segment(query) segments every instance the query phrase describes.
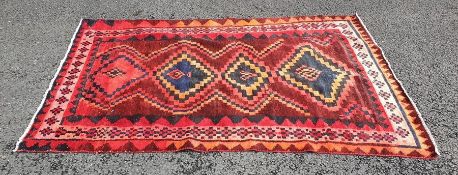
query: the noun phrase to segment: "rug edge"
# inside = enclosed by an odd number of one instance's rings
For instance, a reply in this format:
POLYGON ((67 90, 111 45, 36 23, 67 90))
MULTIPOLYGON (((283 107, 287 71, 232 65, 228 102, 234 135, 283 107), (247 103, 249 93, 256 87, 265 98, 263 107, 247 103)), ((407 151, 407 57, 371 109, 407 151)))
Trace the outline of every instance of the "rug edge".
POLYGON ((378 159, 376 158, 394 159, 403 158, 421 160, 435 160, 438 158, 436 157, 414 156, 404 155, 381 154, 367 153, 363 154, 351 152, 314 151, 267 151, 260 149, 253 149, 253 148, 242 150, 219 149, 205 150, 200 149, 196 148, 181 148, 183 149, 169 150, 147 151, 117 151, 113 150, 111 151, 92 151, 84 150, 70 151, 48 150, 37 150, 33 151, 27 150, 21 150, 15 151, 20 154, 22 153, 43 154, 41 153, 55 154, 114 154, 136 154, 138 153, 143 154, 166 153, 173 153, 190 151, 198 153, 219 153, 224 152, 228 153, 237 152, 249 153, 250 152, 257 153, 290 154, 305 154, 309 153, 321 155, 325 155, 334 156, 332 155, 344 156, 348 155, 362 157, 373 158, 378 159))
POLYGON ((185 21, 191 21, 198 20, 202 21, 217 20, 243 20, 247 21, 252 20, 263 20, 267 19, 272 20, 286 19, 297 18, 295 19, 302 18, 314 18, 323 19, 328 17, 331 18, 339 18, 343 19, 354 16, 355 15, 350 13, 350 14, 345 15, 341 14, 335 15, 306 15, 284 16, 279 16, 257 17, 229 17, 231 16, 216 18, 207 18, 209 17, 201 18, 187 18, 177 19, 155 18, 133 18, 135 19, 127 18, 81 18, 84 20, 95 20, 110 21, 145 21, 143 20, 150 21, 172 21, 176 22, 185 21))
POLYGON ((64 65, 64 64, 67 60, 72 47, 74 44, 76 37, 78 33, 82 27, 83 21, 85 20, 84 18, 80 18, 79 23, 76 28, 73 34, 69 44, 67 48, 67 50, 64 56, 61 60, 57 69, 53 77, 53 79, 51 79, 47 89, 45 93, 43 94, 42 99, 39 106, 38 105, 37 109, 32 118, 31 118, 27 127, 19 139, 16 143, 15 147, 12 152, 20 152, 19 147, 21 142, 23 142, 25 138, 30 131, 33 125, 35 120, 38 116, 39 111, 40 112, 44 105, 47 99, 47 96, 51 91, 56 80, 64 65))
POLYGON ((406 98, 413 107, 418 117, 421 122, 421 125, 424 129, 428 136, 427 140, 428 138, 432 143, 431 147, 432 145, 434 148, 434 152, 432 152, 432 156, 431 159, 437 159, 440 155, 437 144, 430 130, 426 124, 423 118, 421 113, 417 107, 416 104, 408 94, 404 87, 402 83, 396 76, 394 72, 390 63, 386 57, 383 51, 383 50, 375 40, 372 35, 368 30, 366 26, 363 22, 360 16, 356 13, 355 13, 354 17, 361 25, 363 29, 364 33, 366 33, 370 39, 370 40, 377 48, 381 53, 381 57, 388 67, 389 70, 394 79, 398 84, 406 98), (435 153, 436 155, 433 154, 435 153))

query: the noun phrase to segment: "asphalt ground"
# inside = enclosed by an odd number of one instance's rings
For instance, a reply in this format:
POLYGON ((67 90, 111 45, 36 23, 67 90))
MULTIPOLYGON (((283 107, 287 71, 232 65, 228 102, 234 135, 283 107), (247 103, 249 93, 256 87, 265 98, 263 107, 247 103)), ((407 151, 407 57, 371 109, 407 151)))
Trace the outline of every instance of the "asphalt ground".
POLYGON ((214 0, 128 1, 19 1, 8 1, 2 0, 0 4, 0 115, 0 174, 77 174, 81 173, 126 174, 142 173, 157 174, 339 174, 457 174, 458 152, 458 114, 458 59, 457 55, 458 13, 458 2, 454 0, 430 1, 413 1, 409 0, 391 1, 339 0, 323 1, 288 1, 268 0, 240 1, 232 0, 218 1, 214 0), (245 152, 231 153, 200 153, 192 152, 135 154, 36 154, 12 152, 16 142, 23 133, 40 102, 61 60, 64 56, 73 33, 81 18, 137 19, 141 18, 162 19, 217 18, 234 17, 238 18, 313 15, 353 15, 357 11, 368 29, 382 48, 394 71, 422 114, 438 145, 441 155, 438 160, 429 161, 413 159, 333 155, 308 153, 294 154, 245 152))

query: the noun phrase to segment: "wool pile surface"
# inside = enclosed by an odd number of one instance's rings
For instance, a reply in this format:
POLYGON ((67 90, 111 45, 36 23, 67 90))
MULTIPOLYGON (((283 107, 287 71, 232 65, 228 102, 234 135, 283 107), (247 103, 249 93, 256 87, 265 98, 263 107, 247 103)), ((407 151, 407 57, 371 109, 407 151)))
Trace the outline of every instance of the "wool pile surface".
POLYGON ((392 72, 380 49, 373 40, 357 16, 303 16, 283 18, 180 20, 82 20, 75 34, 67 54, 37 112, 17 146, 16 152, 160 152, 190 150, 205 152, 213 151, 314 152, 318 153, 390 156, 432 159, 439 156, 430 134, 414 105, 392 72))

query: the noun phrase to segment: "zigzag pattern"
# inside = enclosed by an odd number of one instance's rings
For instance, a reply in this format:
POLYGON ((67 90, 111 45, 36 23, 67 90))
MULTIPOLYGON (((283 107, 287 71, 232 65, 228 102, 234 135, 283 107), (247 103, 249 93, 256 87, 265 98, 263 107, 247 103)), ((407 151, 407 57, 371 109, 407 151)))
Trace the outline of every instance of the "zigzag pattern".
MULTIPOLYGON (((385 156, 390 157, 394 156, 410 158, 424 158, 424 153, 417 150, 408 148, 403 151, 389 147, 364 147, 356 145, 348 145, 336 143, 318 144, 310 143, 306 141, 302 142, 270 142, 249 140, 241 142, 233 142, 215 143, 202 141, 195 139, 188 139, 181 141, 163 141, 159 140, 151 141, 142 141, 138 142, 134 141, 124 141, 96 143, 92 142, 73 143, 71 140, 66 143, 57 142, 53 143, 49 142, 44 144, 34 143, 32 142, 29 147, 24 143, 20 144, 18 148, 22 151, 35 152, 45 152, 50 150, 54 150, 54 152, 68 152, 72 150, 79 150, 79 152, 98 153, 121 152, 153 152, 176 151, 189 150, 201 152, 227 152, 250 151, 272 152, 276 152, 280 153, 285 152, 293 153, 300 152, 311 152, 331 154, 385 156)), ((435 151, 432 149, 428 149, 428 151, 435 151)))
MULTIPOLYGON (((98 107, 103 110, 108 110, 120 103, 133 98, 139 97, 150 103, 154 106, 158 107, 162 110, 170 112, 174 114, 188 114, 199 110, 202 106, 215 100, 219 100, 235 108, 240 109, 244 112, 253 115, 264 107, 270 100, 274 99, 286 104, 290 104, 285 101, 285 97, 280 96, 273 92, 269 95, 265 92, 259 95, 256 99, 249 102, 239 102, 232 100, 227 95, 216 89, 211 92, 205 97, 201 97, 200 103, 194 103, 190 100, 185 102, 193 105, 182 108, 177 108, 177 106, 171 106, 162 102, 156 98, 140 88, 130 93, 119 97, 110 101, 108 106, 103 103, 91 101, 92 98, 87 99, 92 102, 94 106, 98 107)), ((219 50, 215 52, 210 51, 198 43, 187 41, 181 41, 167 46, 160 50, 154 51, 147 55, 143 55, 131 47, 125 46, 121 46, 110 49, 106 52, 99 54, 99 57, 112 53, 121 52, 124 54, 128 53, 132 55, 132 57, 139 58, 144 61, 153 59, 168 51, 175 51, 178 49, 185 47, 190 47, 202 50, 206 54, 207 58, 217 60, 221 55, 234 50, 246 50, 253 54, 254 58, 261 59, 279 47, 284 40, 281 39, 274 42, 260 51, 255 50, 252 46, 239 42, 230 43, 219 50)), ((297 107, 293 104, 288 106, 294 107, 298 111, 306 115, 306 110, 302 107, 297 107)))
POLYGON ((236 26, 256 26, 260 25, 281 24, 288 24, 302 22, 330 21, 350 20, 354 18, 350 16, 300 16, 296 17, 274 18, 241 19, 237 19, 233 18, 229 19, 205 19, 183 20, 103 20, 85 19, 84 24, 90 27, 95 28, 111 28, 115 27, 118 29, 141 28, 164 28, 168 27, 172 28, 195 27, 213 27, 236 26))
MULTIPOLYGON (((236 80, 232 80, 227 73, 221 77, 218 77, 219 73, 211 76, 217 77, 213 80, 208 80, 213 82, 207 82, 201 81, 200 87, 207 86, 207 90, 213 87, 213 90, 205 92, 206 96, 196 96, 196 98, 191 98, 190 92, 193 94, 202 89, 195 89, 189 90, 184 93, 180 92, 164 78, 158 73, 158 84, 165 82, 164 88, 172 90, 172 96, 179 95, 181 103, 179 104, 175 103, 171 106, 165 103, 151 95, 146 91, 140 88, 126 95, 122 95, 107 102, 95 101, 97 98, 92 95, 85 98, 94 106, 104 110, 109 110, 120 103, 137 97, 141 98, 159 109, 170 113, 174 115, 181 114, 191 114, 201 109, 204 105, 216 100, 220 101, 240 111, 250 115, 255 115, 272 100, 276 100, 283 104, 294 109, 298 112, 303 114, 307 114, 307 107, 288 102, 293 100, 270 90, 267 86, 262 89, 263 83, 248 87, 237 83, 236 80), (238 88, 243 95, 237 100, 230 98, 233 92, 229 94, 224 93, 214 88, 215 83, 222 84, 235 88, 238 88), (199 99, 198 103, 192 99, 199 99)), ((123 45, 108 49, 106 52, 98 54, 99 58, 110 54, 123 55, 129 54, 132 57, 136 58, 141 61, 151 61, 155 59, 160 59, 160 56, 168 52, 180 50, 187 53, 190 48, 204 52, 198 52, 204 54, 205 59, 199 59, 199 62, 205 62, 209 59, 214 60, 219 60, 221 56, 229 53, 235 51, 235 53, 242 53, 247 51, 248 59, 252 59, 261 60, 268 55, 280 47, 284 40, 280 39, 258 51, 254 47, 241 42, 233 42, 226 45, 220 50, 213 52, 196 42, 186 40, 171 44, 161 49, 153 51, 146 55, 144 55, 131 47, 123 45)), ((318 92, 308 88, 314 94, 320 96, 318 92)), ((266 80, 269 79, 271 83, 274 78, 265 76, 266 80)), ((154 69, 153 72, 160 72, 159 67, 154 69)), ((213 69, 209 69, 208 72, 218 72, 213 69)), ((224 68, 219 71, 226 71, 230 68, 224 68)), ((160 68, 165 70, 170 68, 160 68)), ((323 63, 325 64, 329 66, 329 63, 323 63)), ((337 100, 332 101, 334 104, 337 100)))
POLYGON ((142 92, 142 89, 138 89, 137 91, 132 94, 127 94, 119 98, 114 101, 107 107, 101 106, 95 103, 90 104, 102 110, 110 110, 118 105, 137 97, 142 99, 153 106, 158 108, 163 111, 171 113, 174 115, 182 115, 191 114, 196 112, 200 110, 206 105, 215 101, 221 102, 241 111, 242 112, 249 115, 255 115, 259 113, 265 106, 275 100, 291 108, 304 115, 304 116, 308 116, 309 112, 307 111, 307 107, 291 103, 293 100, 283 97, 274 92, 269 95, 265 94, 266 96, 258 101, 257 101, 256 105, 245 105, 232 100, 226 95, 216 90, 214 91, 199 103, 194 103, 190 106, 183 108, 178 108, 175 106, 164 104, 155 98, 151 96, 146 93, 142 92))
MULTIPOLYGON (((114 125, 128 122, 134 125, 143 126, 148 126, 152 124, 158 124, 176 126, 174 125, 180 126, 188 124, 191 122, 196 125, 206 125, 217 124, 224 119, 231 122, 225 122, 226 125, 231 125, 235 126, 239 124, 243 124, 249 126, 255 126, 261 123, 265 124, 280 125, 287 123, 293 125, 307 125, 311 124, 315 126, 321 126, 325 125, 331 127, 353 127, 353 125, 360 125, 356 127, 374 129, 378 128, 377 124, 369 121, 354 123, 349 119, 343 118, 332 119, 334 118, 324 118, 316 116, 311 116, 307 117, 301 116, 274 116, 270 115, 266 116, 261 115, 249 116, 189 116, 185 115, 167 116, 145 116, 141 115, 123 116, 116 115, 108 116, 82 116, 76 115, 74 116, 68 116, 65 122, 70 125, 75 124, 85 124, 89 123, 96 124, 114 125)), ((387 124, 381 127, 388 128, 387 124)))
POLYGON ((197 42, 186 40, 180 40, 175 43, 169 45, 158 50, 153 51, 150 53, 145 55, 139 52, 134 48, 126 45, 122 45, 111 48, 106 51, 102 53, 98 53, 98 56, 105 55, 118 50, 130 52, 135 55, 140 59, 144 61, 150 60, 155 58, 159 55, 166 52, 171 51, 178 49, 182 47, 189 47, 198 49, 206 54, 207 58, 214 59, 218 59, 222 55, 233 50, 247 50, 255 56, 260 59, 264 58, 265 56, 274 51, 284 42, 284 39, 279 39, 263 49, 259 51, 252 46, 242 42, 233 42, 225 46, 219 50, 215 52, 213 52, 197 42))

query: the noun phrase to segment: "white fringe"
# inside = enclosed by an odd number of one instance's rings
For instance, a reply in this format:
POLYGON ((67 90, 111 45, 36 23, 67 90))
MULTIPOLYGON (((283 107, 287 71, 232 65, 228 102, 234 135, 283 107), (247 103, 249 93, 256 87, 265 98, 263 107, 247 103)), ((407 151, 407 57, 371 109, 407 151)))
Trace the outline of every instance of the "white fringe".
MULTIPOLYGON (((439 155, 440 155, 437 145, 429 129, 425 123, 423 118, 415 103, 413 102, 407 92, 404 88, 402 84, 393 72, 393 75, 396 81, 400 84, 401 88, 404 92, 409 100, 412 104, 417 112, 422 124, 429 136, 435 148, 435 152, 439 155)), ((357 18, 360 22, 364 28, 366 32, 374 43, 381 51, 382 55, 390 70, 393 71, 393 70, 389 62, 386 58, 383 51, 376 42, 372 36, 369 32, 361 19, 357 13, 355 13, 355 14, 357 18)))
POLYGON ((67 58, 74 41, 76 36, 79 29, 82 24, 83 19, 80 19, 80 21, 76 30, 74 33, 70 43, 68 46, 68 48, 64 58, 61 61, 56 73, 55 73, 54 77, 51 81, 46 92, 43 96, 41 103, 37 109, 34 115, 30 121, 25 131, 16 144, 15 148, 13 151, 13 152, 17 152, 19 147, 19 145, 23 140, 32 127, 33 123, 39 112, 45 103, 47 94, 51 92, 52 86, 61 70, 66 59, 67 58))

